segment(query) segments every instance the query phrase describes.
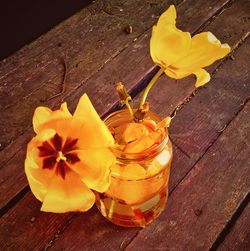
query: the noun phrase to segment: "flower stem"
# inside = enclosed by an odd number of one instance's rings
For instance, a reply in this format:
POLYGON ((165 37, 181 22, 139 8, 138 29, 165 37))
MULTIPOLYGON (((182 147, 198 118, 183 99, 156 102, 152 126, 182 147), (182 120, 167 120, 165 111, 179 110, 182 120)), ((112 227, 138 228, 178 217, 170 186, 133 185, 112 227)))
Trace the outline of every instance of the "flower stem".
POLYGON ((129 101, 127 98, 124 102, 128 109, 132 119, 133 119, 134 113, 133 115, 133 111, 129 103, 129 101))
POLYGON ((113 213, 114 211, 115 201, 116 200, 112 199, 109 211, 108 215, 109 219, 112 219, 113 213))
POLYGON ((140 105, 141 106, 145 103, 147 96, 150 90, 160 76, 161 76, 165 69, 164 68, 160 68, 159 70, 154 76, 149 83, 145 89, 141 100, 140 105))
POLYGON ((126 105, 128 109, 132 119, 133 119, 133 111, 129 103, 129 101, 131 101, 132 100, 130 95, 128 93, 126 89, 122 83, 120 82, 116 84, 116 91, 118 94, 120 98, 120 101, 121 103, 126 105))

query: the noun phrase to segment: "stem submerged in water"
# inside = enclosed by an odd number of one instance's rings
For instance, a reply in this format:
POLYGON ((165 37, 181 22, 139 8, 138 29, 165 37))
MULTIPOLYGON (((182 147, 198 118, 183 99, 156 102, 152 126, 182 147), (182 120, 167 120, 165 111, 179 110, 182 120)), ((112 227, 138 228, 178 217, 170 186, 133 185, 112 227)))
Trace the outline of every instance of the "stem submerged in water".
POLYGON ((161 76, 165 69, 164 68, 160 68, 159 70, 154 76, 149 83, 145 89, 140 103, 140 107, 145 103, 147 96, 150 90, 160 76, 161 76))
POLYGON ((109 209, 108 218, 111 219, 112 219, 113 213, 114 211, 115 201, 116 200, 112 199, 111 204, 109 209))

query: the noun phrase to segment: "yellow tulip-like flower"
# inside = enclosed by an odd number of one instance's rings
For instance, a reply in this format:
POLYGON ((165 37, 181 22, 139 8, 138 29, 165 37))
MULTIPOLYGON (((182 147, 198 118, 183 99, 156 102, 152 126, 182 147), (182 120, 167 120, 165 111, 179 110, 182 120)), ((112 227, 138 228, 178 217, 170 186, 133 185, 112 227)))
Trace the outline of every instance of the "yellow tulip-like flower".
POLYGON ((150 51, 153 61, 164 69, 165 73, 170 77, 177 79, 183 78, 191 74, 195 74, 197 78, 196 83, 196 87, 202 86, 210 80, 210 76, 208 72, 202 68, 211 64, 215 61, 224 57, 230 52, 230 47, 226 44, 221 44, 219 40, 210 32, 203 32, 192 37, 189 32, 184 32, 176 28, 176 8, 172 5, 161 15, 156 26, 153 27, 152 36, 150 42, 150 51))
POLYGON ((85 211, 92 207, 95 201, 95 197, 92 189, 99 192, 103 192, 107 190, 110 184, 110 167, 114 163, 115 159, 114 155, 109 151, 108 147, 114 143, 113 137, 95 110, 86 94, 81 97, 73 116, 68 111, 66 102, 62 104, 60 110, 52 111, 45 107, 38 107, 34 113, 33 122, 33 126, 36 136, 28 143, 27 152, 25 163, 25 170, 31 190, 37 199, 43 202, 41 209, 43 211, 61 213, 71 211, 85 211))

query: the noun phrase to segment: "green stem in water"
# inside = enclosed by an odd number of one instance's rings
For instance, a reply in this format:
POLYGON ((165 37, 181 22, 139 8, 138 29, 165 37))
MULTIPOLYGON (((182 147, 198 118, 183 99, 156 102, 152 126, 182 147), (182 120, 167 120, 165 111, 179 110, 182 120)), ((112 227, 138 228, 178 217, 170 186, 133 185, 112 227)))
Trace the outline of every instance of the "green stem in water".
POLYGON ((112 219, 113 213, 114 211, 115 201, 116 200, 112 199, 109 210, 108 217, 110 219, 112 219))
POLYGON ((140 105, 141 106, 145 103, 147 96, 150 90, 160 76, 161 76, 165 69, 164 68, 160 68, 159 70, 154 76, 149 83, 145 89, 141 100, 140 105))

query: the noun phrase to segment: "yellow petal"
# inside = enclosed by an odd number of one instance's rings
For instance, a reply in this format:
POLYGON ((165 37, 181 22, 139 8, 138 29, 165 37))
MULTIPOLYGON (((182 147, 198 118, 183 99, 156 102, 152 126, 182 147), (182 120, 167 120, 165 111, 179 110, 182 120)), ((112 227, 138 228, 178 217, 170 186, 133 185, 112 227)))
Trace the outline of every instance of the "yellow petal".
POLYGON ((48 122, 55 120, 69 118, 71 117, 71 115, 67 108, 67 104, 65 103, 63 103, 60 108, 59 110, 53 111, 46 107, 37 107, 34 114, 33 119, 33 128, 36 133, 39 133, 44 127, 48 122))
MULTIPOLYGON (((75 139, 77 139, 77 148, 80 149, 86 149, 99 147, 103 147, 104 143, 100 139, 106 140, 101 133, 98 133, 99 131, 100 126, 96 124, 92 124, 92 126, 89 124, 87 125, 83 123, 79 120, 73 117, 69 118, 62 118, 58 119, 50 120, 45 124, 42 126, 43 130, 47 129, 45 128, 50 128, 54 130, 59 136, 63 138, 63 139, 65 143, 66 138, 75 139)), ((110 134, 112 138, 111 139, 113 142, 113 138, 111 134, 109 133, 110 134)))
POLYGON ((127 145, 124 150, 125 153, 139 153, 144 151, 148 149, 154 145, 160 143, 162 139, 162 133, 152 131, 154 132, 150 132, 148 135, 138 139, 128 144, 127 145))
POLYGON ((198 87, 202 86, 208 82, 209 82, 211 77, 210 78, 210 74, 207 71, 203 69, 200 69, 198 70, 194 72, 193 72, 196 76, 197 79, 196 80, 195 86, 198 87))
POLYGON ((163 25, 161 26, 170 25, 175 25, 176 23, 176 10, 174 5, 170 5, 170 6, 160 17, 157 23, 157 27, 159 24, 159 26, 163 25))
POLYGON ((163 13, 160 17, 158 21, 157 25, 153 26, 152 31, 152 33, 150 41, 150 53, 152 58, 154 62, 160 66, 165 68, 170 63, 166 62, 161 59, 161 51, 157 50, 159 42, 158 42, 161 37, 164 36, 167 31, 168 33, 168 28, 173 29, 175 29, 175 23, 176 15, 175 6, 171 5, 168 10, 163 13))
POLYGON ((155 175, 161 171, 165 168, 169 169, 170 171, 170 166, 172 159, 172 150, 168 147, 167 147, 158 155, 157 156, 150 164, 150 165, 147 170, 147 174, 148 176, 152 176, 155 175), (168 166, 168 167, 165 166, 169 165, 168 166))
POLYGON ((157 176, 152 178, 146 177, 146 173, 140 165, 134 164, 129 164, 128 171, 126 170, 127 166, 124 166, 124 171, 119 169, 123 168, 122 167, 113 166, 113 170, 119 171, 126 177, 122 178, 115 177, 117 176, 113 174, 111 178, 112 180, 109 190, 104 193, 113 198, 118 198, 119 200, 123 200, 130 205, 142 203, 151 198, 165 186, 166 186, 167 178, 169 175, 169 168, 163 171, 162 175, 157 176), (133 174, 133 167, 135 170, 135 174, 133 174))
POLYGON ((92 191, 88 189, 78 176, 73 172, 68 172, 64 180, 60 176, 55 174, 52 179, 49 186, 48 191, 44 199, 41 209, 41 211, 61 213, 72 211, 86 211, 92 207, 95 201, 95 197, 92 191))
POLYGON ((95 190, 99 192, 103 192, 107 190, 110 184, 110 166, 114 163, 115 159, 114 155, 106 148, 99 148, 97 149, 91 149, 87 150, 75 151, 80 159, 80 161, 70 165, 70 168, 79 174, 84 183, 91 189, 95 190))
POLYGON ((149 130, 154 131, 156 130, 157 126, 156 122, 152 119, 144 119, 142 123, 144 124, 142 125, 145 125, 149 130))
POLYGON ((156 55, 157 59, 164 63, 165 67, 166 66, 173 64, 181 58, 182 58, 187 54, 191 44, 191 37, 190 33, 186 32, 183 32, 175 28, 168 28, 170 29, 165 29, 165 31, 159 31, 157 32, 162 32, 162 35, 159 35, 155 44, 153 39, 150 45, 151 50, 153 50, 155 55, 156 55))
POLYGON ((152 35, 150 42, 150 50, 151 56, 154 62, 164 68, 171 64, 175 62, 186 55, 188 51, 191 44, 191 36, 189 32, 183 32, 175 27, 176 21, 176 12, 175 8, 172 4, 160 17, 156 26, 153 27, 152 35))
POLYGON ((128 123, 125 130, 124 131, 122 136, 124 141, 125 142, 127 143, 135 140, 144 136, 148 135, 148 131, 149 132, 147 128, 144 124, 140 123, 130 122, 132 123, 128 123))
POLYGON ((57 132, 53 129, 52 129, 48 128, 50 129, 45 129, 43 130, 38 134, 34 137, 32 139, 28 144, 27 147, 27 153, 34 148, 37 147, 42 144, 42 142, 50 140, 56 133, 57 132))
POLYGON ((191 39, 189 32, 183 32, 176 28, 176 11, 173 5, 170 8, 160 16, 159 20, 153 28, 150 44, 150 51, 153 61, 160 66, 165 69, 165 73, 170 77, 176 79, 180 79, 185 77, 194 73, 199 77, 196 85, 201 85, 208 81, 208 74, 201 74, 202 70, 200 69, 209 65, 215 61, 224 57, 230 52, 230 47, 226 44, 221 44, 219 40, 210 32, 204 32, 196 35, 191 39))
POLYGON ((215 61, 222 58, 227 55, 230 51, 230 47, 226 44, 221 44, 219 40, 210 32, 203 32, 192 37, 192 42, 191 47, 187 55, 174 64, 175 67, 187 71, 192 72, 198 69, 202 68, 211 64, 215 61))
POLYGON ((74 114, 73 117, 79 121, 84 125, 84 134, 86 135, 90 135, 92 136, 85 140, 87 140, 86 144, 90 147, 101 147, 105 146, 107 147, 111 146, 114 142, 114 141, 113 137, 108 129, 97 113, 87 95, 88 94, 84 94, 80 99, 74 114))
POLYGON ((155 64, 160 65, 158 66, 166 68, 167 66, 166 64, 159 59, 158 60, 157 49, 157 42, 158 36, 156 35, 157 31, 155 30, 157 30, 156 26, 153 26, 152 31, 152 35, 150 41, 150 53, 151 57, 155 64))
POLYGON ((48 130, 44 130, 31 139, 33 140, 28 143, 26 156, 25 163, 25 172, 32 192, 38 200, 43 201, 44 197, 47 192, 47 188, 51 178, 53 176, 54 172, 53 170, 44 169, 42 168, 43 164, 43 158, 39 157, 39 151, 37 147, 42 145, 41 144, 45 141, 46 141, 50 139, 54 136, 56 132, 55 131, 51 129, 46 129, 48 130))
POLYGON ((169 67, 165 68, 165 71, 164 71, 166 75, 172 78, 177 79, 181 79, 193 73, 189 71, 184 71, 181 69, 176 68, 171 66, 167 66, 169 67))
POLYGON ((122 166, 118 164, 113 164, 111 168, 112 172, 112 174, 126 180, 136 180, 145 178, 146 174, 146 172, 144 168, 141 165, 133 163, 134 164, 128 164, 124 166, 122 166))
POLYGON ((37 162, 37 152, 35 148, 33 151, 29 151, 27 154, 25 161, 25 171, 29 184, 30 188, 32 192, 38 200, 43 201, 44 198, 47 192, 49 182, 54 174, 53 170, 43 169, 37 162))

